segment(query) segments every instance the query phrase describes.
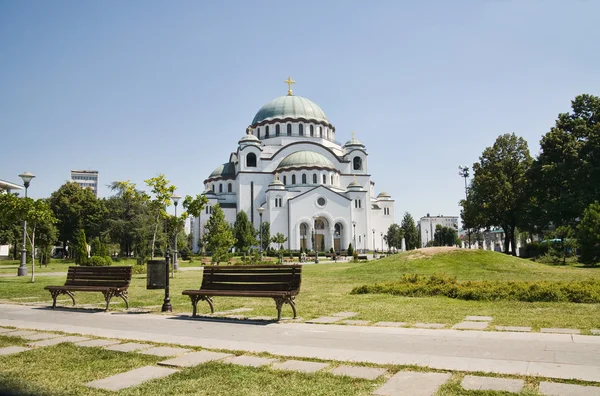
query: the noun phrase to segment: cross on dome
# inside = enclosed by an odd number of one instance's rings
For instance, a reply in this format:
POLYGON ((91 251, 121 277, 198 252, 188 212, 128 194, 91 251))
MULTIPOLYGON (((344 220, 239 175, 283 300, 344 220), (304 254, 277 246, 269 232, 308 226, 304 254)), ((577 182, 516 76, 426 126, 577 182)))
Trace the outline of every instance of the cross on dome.
POLYGON ((296 83, 295 81, 291 79, 291 76, 289 76, 287 80, 283 81, 288 84, 288 96, 292 96, 293 95, 292 90, 292 85, 296 83))

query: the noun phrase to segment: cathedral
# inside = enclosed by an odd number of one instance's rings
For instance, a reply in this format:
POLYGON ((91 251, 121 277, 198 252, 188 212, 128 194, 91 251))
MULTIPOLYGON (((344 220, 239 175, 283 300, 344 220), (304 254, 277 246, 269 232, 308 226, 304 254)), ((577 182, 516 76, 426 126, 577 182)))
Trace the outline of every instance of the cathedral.
POLYGON ((293 79, 287 78, 288 92, 286 96, 277 97, 260 108, 227 162, 219 166, 204 180, 205 194, 209 203, 200 217, 193 220, 191 229, 196 236, 202 236, 213 206, 218 204, 224 211, 227 220, 233 225, 238 211, 245 211, 257 231, 261 220, 270 223, 270 234, 282 233, 287 239, 284 248, 295 251, 302 249, 328 251, 332 248, 336 251, 346 250, 350 242, 357 250, 388 249, 383 237, 394 220, 394 200, 382 189, 378 195, 368 170, 368 155, 365 145, 353 137, 343 145, 335 140, 336 130, 321 108, 311 100, 292 94, 293 79))

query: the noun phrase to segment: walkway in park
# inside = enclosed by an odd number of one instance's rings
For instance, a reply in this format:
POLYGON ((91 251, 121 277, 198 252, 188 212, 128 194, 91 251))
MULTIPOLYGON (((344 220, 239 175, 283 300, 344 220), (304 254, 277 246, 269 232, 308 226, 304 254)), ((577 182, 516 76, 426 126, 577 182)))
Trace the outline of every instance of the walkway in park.
POLYGON ((56 309, 7 304, 0 306, 0 326, 12 326, 25 329, 60 331, 92 336, 174 344, 184 346, 199 346, 205 348, 269 353, 282 356, 383 364, 417 365, 438 369, 487 372, 517 375, 534 375, 551 378, 575 379, 600 382, 600 337, 569 334, 524 333, 394 328, 267 322, 221 321, 206 319, 192 319, 187 316, 175 316, 118 312, 110 313, 72 309, 56 309))

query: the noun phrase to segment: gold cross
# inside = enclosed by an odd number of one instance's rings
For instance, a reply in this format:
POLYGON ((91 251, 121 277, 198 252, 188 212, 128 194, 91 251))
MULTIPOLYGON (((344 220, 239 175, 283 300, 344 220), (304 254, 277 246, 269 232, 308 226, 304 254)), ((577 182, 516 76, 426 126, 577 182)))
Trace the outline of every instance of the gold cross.
POLYGON ((287 80, 283 81, 288 84, 288 95, 291 96, 293 95, 292 90, 292 84, 295 84, 296 82, 290 78, 292 77, 290 75, 287 80))
POLYGON ((277 171, 275 174, 275 180, 279 180, 278 173, 277 171))
POLYGON ((356 139, 355 138, 355 132, 352 132, 352 140, 356 139))
POLYGON ((248 135, 252 134, 252 130, 251 126, 248 126, 247 129, 247 133, 248 135))

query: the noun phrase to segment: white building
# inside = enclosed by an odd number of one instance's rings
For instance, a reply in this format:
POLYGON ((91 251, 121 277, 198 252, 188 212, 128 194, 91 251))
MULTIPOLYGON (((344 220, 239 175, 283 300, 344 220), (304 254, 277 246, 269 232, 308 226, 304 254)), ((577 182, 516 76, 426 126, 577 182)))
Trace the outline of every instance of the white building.
POLYGON ((436 226, 439 224, 443 227, 452 227, 458 231, 458 216, 431 216, 428 214, 425 216, 420 218, 418 225, 420 230, 421 242, 422 247, 426 246, 428 242, 432 240, 435 233, 436 226))
POLYGON ((204 180, 205 194, 209 201, 204 213, 192 222, 194 241, 203 233, 213 205, 219 204, 229 222, 234 223, 238 211, 245 211, 257 230, 260 222, 258 208, 264 208, 263 221, 269 222, 271 235, 282 232, 288 240, 284 247, 292 250, 313 249, 313 232, 318 250, 345 250, 351 242, 356 249, 381 248, 381 236, 394 221, 394 200, 383 190, 376 196, 375 185, 368 171, 368 154, 364 145, 353 137, 343 145, 335 140, 336 129, 318 105, 308 99, 293 95, 290 78, 288 95, 276 98, 260 108, 227 162, 219 166, 204 180))
POLYGON ((92 189, 97 198, 98 195, 98 182, 99 178, 98 175, 98 171, 92 170, 71 170, 71 182, 75 182, 83 188, 88 188, 92 189))

